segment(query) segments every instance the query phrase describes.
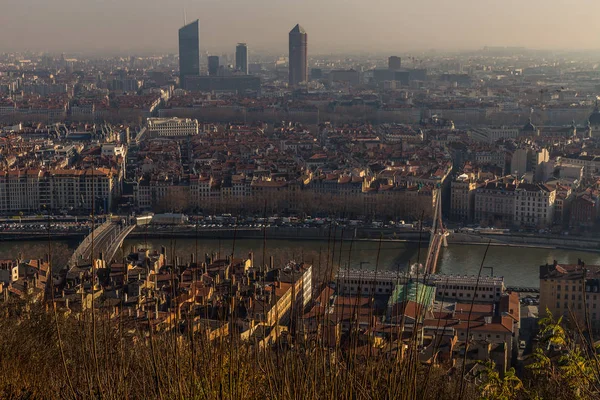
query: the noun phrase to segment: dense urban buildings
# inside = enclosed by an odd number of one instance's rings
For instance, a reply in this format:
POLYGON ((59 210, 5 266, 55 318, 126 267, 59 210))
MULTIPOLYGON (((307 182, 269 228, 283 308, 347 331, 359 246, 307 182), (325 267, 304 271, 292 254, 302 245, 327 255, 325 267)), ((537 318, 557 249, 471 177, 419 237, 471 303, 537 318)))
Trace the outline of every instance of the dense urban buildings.
MULTIPOLYGON (((376 353, 387 359, 403 358, 415 347, 412 358, 426 365, 468 366, 465 380, 475 380, 482 360, 493 360, 501 374, 528 363, 538 341, 536 319, 543 319, 546 308, 569 324, 583 321, 591 331, 600 329, 600 313, 596 313, 597 267, 567 262, 575 251, 600 247, 600 154, 597 64, 587 58, 525 51, 476 50, 466 53, 308 55, 306 31, 298 24, 289 34, 289 57, 253 51, 251 64, 245 42, 200 59, 198 20, 180 29, 178 54, 100 58, 25 52, 0 55, 0 226, 2 238, 30 234, 37 239, 59 228, 79 238, 90 230, 99 247, 97 256, 82 257, 78 247, 60 271, 50 271, 50 257, 37 260, 18 254, 0 261, 0 302, 53 299, 58 313, 80 315, 90 310, 146 335, 164 332, 200 335, 209 342, 228 337, 262 348, 313 348, 343 355, 376 353), (564 259, 542 267, 527 284, 512 276, 499 277, 498 266, 523 271, 549 261, 554 248, 566 249, 564 259), (281 248, 277 259, 270 253, 272 240, 313 239, 321 248, 317 255, 281 248), (452 276, 443 265, 452 255, 443 244, 462 244, 469 257, 452 276), (533 264, 502 261, 514 251, 512 245, 543 259, 533 264), (167 250, 169 238, 195 241, 193 253, 167 250), (142 240, 124 251, 116 233, 124 230, 142 240), (263 243, 261 249, 239 251, 237 239, 263 243), (199 241, 215 247, 202 256, 197 249, 199 241), (378 251, 389 242, 388 256, 381 262, 378 251), (442 253, 440 270, 429 260, 442 253), (367 244, 374 251, 351 250, 367 244)), ((560 349, 544 347, 558 356, 560 349)))
POLYGON ((187 84, 186 81, 187 77, 200 76, 200 50, 199 27, 199 19, 179 29, 179 77, 181 86, 185 88, 187 84))
POLYGON ((289 33, 289 85, 293 87, 308 81, 308 40, 306 31, 298 23, 289 33))

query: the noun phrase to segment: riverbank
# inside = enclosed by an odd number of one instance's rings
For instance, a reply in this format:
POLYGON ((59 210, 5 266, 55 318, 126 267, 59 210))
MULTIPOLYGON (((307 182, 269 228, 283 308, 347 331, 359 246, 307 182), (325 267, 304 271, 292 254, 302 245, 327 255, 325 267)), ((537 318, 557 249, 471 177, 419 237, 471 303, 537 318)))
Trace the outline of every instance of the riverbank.
MULTIPOLYGON (((269 239, 320 241, 327 240, 385 241, 407 243, 429 243, 429 231, 368 228, 313 227, 305 228, 282 227, 256 228, 246 228, 235 230, 229 228, 201 229, 174 227, 166 229, 160 229, 149 226, 139 226, 128 237, 135 239, 147 239, 171 238, 194 239, 194 238, 231 240, 236 239, 262 239, 265 235, 269 239)), ((501 234, 457 233, 451 232, 448 237, 448 243, 454 245, 488 245, 502 247, 510 247, 548 249, 574 249, 591 252, 600 252, 600 240, 594 240, 589 238, 562 236, 545 236, 521 234, 501 234)))
MULTIPOLYGON (((12 231, 8 232, 0 232, 0 242, 5 241, 9 242, 14 241, 48 241, 49 237, 48 232, 19 232, 12 231)), ((79 240, 83 240, 89 232, 87 231, 83 231, 81 232, 51 232, 50 236, 50 240, 55 241, 65 241, 78 239, 79 240)))
POLYGON ((486 245, 511 247, 528 248, 551 249, 581 250, 583 251, 600 253, 600 240, 594 240, 589 238, 562 236, 551 236, 547 235, 543 236, 535 235, 513 234, 480 234, 454 233, 449 236, 449 243, 461 245, 461 244, 470 245, 486 245))

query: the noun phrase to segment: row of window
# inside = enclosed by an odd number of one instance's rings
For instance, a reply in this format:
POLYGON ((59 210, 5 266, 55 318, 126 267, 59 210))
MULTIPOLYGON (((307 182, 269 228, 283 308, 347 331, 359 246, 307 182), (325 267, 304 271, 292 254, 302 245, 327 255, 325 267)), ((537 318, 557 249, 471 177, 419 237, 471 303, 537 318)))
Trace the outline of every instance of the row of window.
MULTIPOLYGON (((580 302, 582 300, 582 296, 580 293, 577 297, 577 298, 580 302)), ((574 294, 571 295, 571 300, 575 300, 576 299, 576 295, 574 294)), ((569 296, 568 294, 565 294, 564 297, 565 300, 568 300, 569 296)), ((561 297, 561 295, 559 292, 556 297, 558 299, 562 298, 561 297)), ((595 301, 597 300, 597 296, 595 294, 593 297, 593 301, 595 301)), ((586 300, 590 300, 590 295, 586 295, 586 300)), ((596 308, 596 303, 594 303, 592 308, 596 308)))
MULTIPOLYGON (((458 292, 458 296, 456 292, 452 292, 450 297, 449 292, 444 292, 438 291, 440 292, 437 292, 438 297, 445 297, 454 298, 459 297, 460 298, 462 297, 471 298, 471 293, 466 293, 466 296, 463 296, 463 293, 458 292)), ((475 293, 474 298, 487 299, 487 298, 492 299, 494 299, 494 295, 490 294, 486 296, 486 294, 475 293)))

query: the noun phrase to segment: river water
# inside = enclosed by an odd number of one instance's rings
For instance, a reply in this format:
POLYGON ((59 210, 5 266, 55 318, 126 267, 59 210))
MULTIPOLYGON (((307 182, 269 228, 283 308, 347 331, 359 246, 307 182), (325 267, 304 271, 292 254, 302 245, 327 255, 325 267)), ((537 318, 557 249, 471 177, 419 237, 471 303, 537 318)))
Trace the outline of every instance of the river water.
MULTIPOLYGON (((233 240, 203 239, 148 239, 127 239, 124 244, 124 249, 139 248, 160 249, 161 245, 166 247, 169 259, 175 254, 183 263, 188 261, 193 253, 202 261, 205 253, 220 253, 221 257, 235 252, 236 257, 247 256, 250 251, 254 252, 255 263, 262 263, 263 257, 267 261, 271 255, 277 265, 289 259, 313 263, 316 273, 323 271, 333 262, 335 266, 340 265, 345 268, 349 263, 352 268, 357 268, 404 271, 410 264, 425 260, 426 248, 422 248, 419 255, 419 246, 413 243, 362 241, 336 243, 324 241, 300 240, 283 240, 269 239, 264 248, 262 239, 241 239, 236 241, 234 250, 233 240)), ((591 265, 600 265, 600 254, 575 250, 545 249, 506 247, 490 247, 484 262, 483 274, 490 275, 492 267, 494 275, 505 277, 506 286, 539 287, 538 273, 540 265, 556 260, 560 263, 576 263, 579 258, 591 265)), ((476 275, 482 262, 486 247, 481 245, 452 245, 442 250, 439 263, 439 272, 446 274, 476 275)), ((44 242, 0 242, 0 259, 15 258, 21 255, 24 259, 41 258, 48 252, 48 244, 44 242)), ((53 242, 51 249, 55 265, 63 265, 77 245, 77 242, 53 242)), ((123 255, 119 251, 118 258, 123 255)))

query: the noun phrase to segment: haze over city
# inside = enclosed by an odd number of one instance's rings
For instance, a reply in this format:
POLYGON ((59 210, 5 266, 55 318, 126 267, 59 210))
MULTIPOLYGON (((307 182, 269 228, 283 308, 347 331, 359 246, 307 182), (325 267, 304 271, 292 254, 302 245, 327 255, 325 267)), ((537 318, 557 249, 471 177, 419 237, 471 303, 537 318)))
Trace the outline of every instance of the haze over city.
POLYGON ((600 0, 245 0, 0 0, 0 369, 0 399, 245 399, 467 400, 600 399, 600 39, 592 19, 600 14, 600 0))
POLYGON ((183 25, 184 8, 189 21, 199 18, 202 52, 228 49, 243 40, 258 52, 285 53, 287 43, 287 31, 298 22, 310 33, 311 53, 410 51, 422 49, 464 50, 490 46, 521 46, 544 49, 600 49, 600 38, 585 29, 572 29, 574 24, 586 23, 590 15, 600 14, 600 2, 587 0, 567 1, 560 0, 496 1, 487 0, 476 2, 470 0, 444 1, 438 0, 406 1, 382 0, 375 3, 352 0, 305 1, 275 0, 240 1, 236 0, 179 0, 167 3, 154 0, 90 1, 60 0, 50 2, 42 0, 4 0, 0 20, 0 52, 19 50, 98 53, 103 54, 177 52, 176 29, 183 25))

